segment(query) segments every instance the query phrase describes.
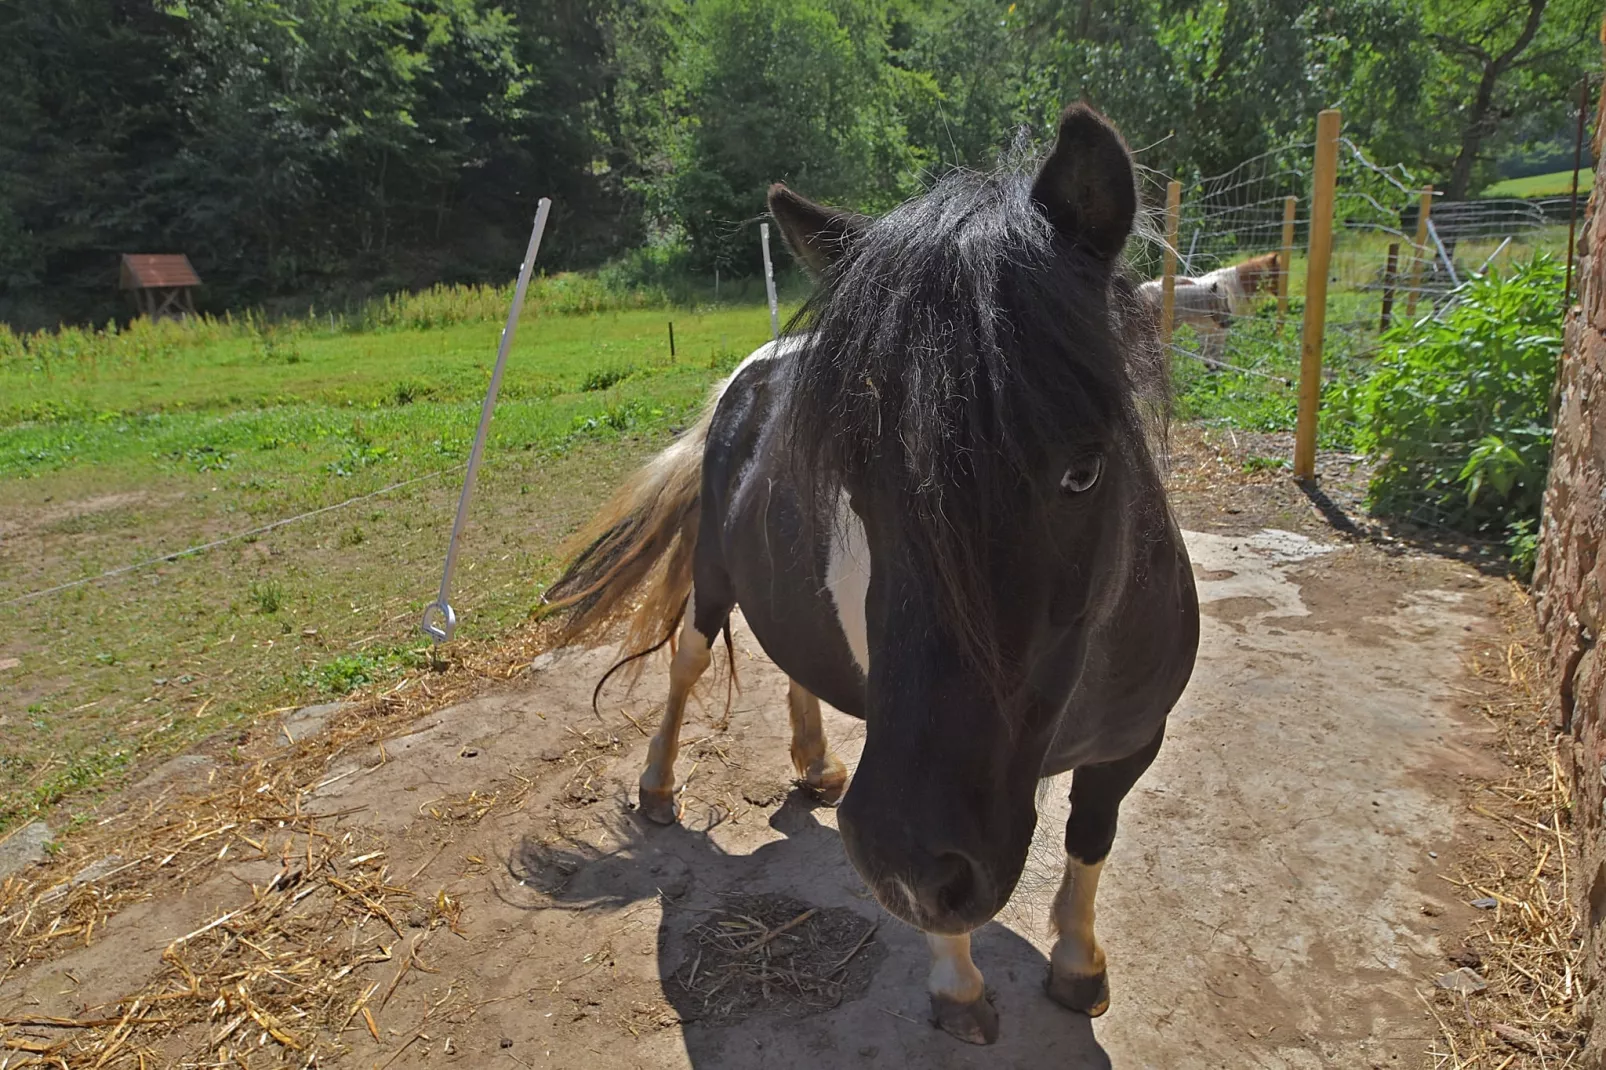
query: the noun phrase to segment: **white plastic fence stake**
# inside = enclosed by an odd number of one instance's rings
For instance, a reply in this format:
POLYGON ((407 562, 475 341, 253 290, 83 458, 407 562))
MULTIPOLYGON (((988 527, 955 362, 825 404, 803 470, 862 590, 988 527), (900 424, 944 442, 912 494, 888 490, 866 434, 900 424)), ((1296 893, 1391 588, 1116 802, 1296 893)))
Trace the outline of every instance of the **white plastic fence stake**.
POLYGON ((543 197, 539 202, 527 250, 519 271, 511 309, 501 335, 498 353, 482 408, 448 545, 438 598, 425 609, 420 628, 438 644, 451 640, 458 618, 448 600, 461 533, 465 523, 504 368, 516 331, 531 275, 551 206, 551 199, 543 197))
POLYGON ((769 224, 765 221, 760 227, 765 276, 766 290, 772 329, 772 338, 778 341, 779 334, 777 297, 770 251, 769 224))
POLYGON ((1450 257, 1433 221, 1430 219, 1427 224, 1427 229, 1447 270, 1453 286, 1458 288, 1460 281, 1450 257))
POLYGON ((1512 236, 1507 236, 1482 264, 1475 274, 1481 275, 1485 273, 1489 266, 1505 249, 1513 240, 1512 236))

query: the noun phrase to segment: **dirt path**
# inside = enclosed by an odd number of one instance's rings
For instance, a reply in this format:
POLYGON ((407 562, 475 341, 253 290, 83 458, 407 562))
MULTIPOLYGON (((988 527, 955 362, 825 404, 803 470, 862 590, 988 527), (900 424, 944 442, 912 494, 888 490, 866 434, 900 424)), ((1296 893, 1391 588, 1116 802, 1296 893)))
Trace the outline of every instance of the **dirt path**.
MULTIPOLYGON (((1110 958, 1114 1004, 1098 1022, 1062 1010, 1043 996, 1048 904, 1059 869, 1065 784, 1046 789, 1034 858, 1008 910, 977 935, 975 957, 996 995, 1003 1035, 995 1048, 971 1049, 926 1025, 924 940, 878 909, 843 856, 832 811, 811 806, 789 784, 784 681, 740 626, 735 634, 742 689, 722 727, 723 687, 689 723, 679 772, 690 779, 682 828, 647 828, 628 808, 665 680, 652 669, 631 698, 611 691, 598 721, 588 703, 607 651, 567 651, 544 657, 526 682, 427 717, 408 735, 342 758, 307 802, 386 850, 390 871, 443 894, 453 927, 431 926, 429 909, 402 920, 387 962, 362 967, 373 982, 374 1039, 359 1017, 339 1038, 350 1054, 316 1064, 361 1067, 889 1067, 1419 1067, 1432 1026, 1416 993, 1446 969, 1437 934, 1464 930, 1472 913, 1442 879, 1456 831, 1456 776, 1481 772, 1476 729, 1456 717, 1461 651, 1482 622, 1490 582, 1464 566, 1270 530, 1248 535, 1188 532, 1206 616, 1198 669, 1155 766, 1129 799, 1100 894, 1099 932, 1110 958), (816 911, 758 953, 733 955, 811 908, 816 911)), ((17 973, 0 987, 0 1012, 71 1015, 136 989, 155 971, 163 946, 250 898, 241 882, 263 883, 277 863, 230 865, 182 897, 125 909, 100 942, 17 973)), ((863 739, 861 726, 828 712, 828 736, 851 767, 863 739)), ((208 1066, 207 1039, 198 1033, 169 1042, 170 1065, 208 1066)))

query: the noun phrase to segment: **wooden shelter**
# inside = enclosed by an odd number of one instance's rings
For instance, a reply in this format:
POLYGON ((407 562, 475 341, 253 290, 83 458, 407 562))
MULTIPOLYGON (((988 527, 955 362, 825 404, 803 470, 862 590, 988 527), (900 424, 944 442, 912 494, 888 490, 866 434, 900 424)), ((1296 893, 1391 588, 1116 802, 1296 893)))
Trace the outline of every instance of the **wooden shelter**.
POLYGON ((191 290, 202 283, 184 254, 124 254, 121 260, 120 289, 132 291, 141 312, 154 320, 165 316, 180 317, 195 314, 191 290))

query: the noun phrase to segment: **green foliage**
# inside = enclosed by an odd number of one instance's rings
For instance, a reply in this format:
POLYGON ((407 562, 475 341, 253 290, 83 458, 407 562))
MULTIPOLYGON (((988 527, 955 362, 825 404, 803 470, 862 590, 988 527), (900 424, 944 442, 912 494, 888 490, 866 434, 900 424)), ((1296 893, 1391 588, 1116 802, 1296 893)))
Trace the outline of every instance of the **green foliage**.
POLYGON ((634 374, 636 369, 632 366, 593 369, 582 380, 580 386, 581 392, 593 392, 606 390, 634 374))
POLYGON ((1253 473, 1270 471, 1274 472, 1285 470, 1291 467, 1291 462, 1285 457, 1272 457, 1256 455, 1246 459, 1242 466, 1244 471, 1253 473))
POLYGON ((758 247, 749 224, 764 213, 764 194, 771 182, 786 181, 814 196, 864 209, 887 208, 911 192, 924 156, 907 138, 900 106, 928 89, 928 81, 887 62, 889 4, 881 0, 698 0, 672 30, 675 52, 667 70, 675 106, 660 132, 668 169, 646 185, 654 205, 685 232, 697 266, 748 273, 760 267, 758 247))
MULTIPOLYGON (((339 328, 428 327, 498 318, 504 283, 518 261, 536 197, 555 199, 542 266, 609 269, 594 276, 563 275, 551 302, 589 311, 708 299, 711 272, 721 271, 721 299, 752 299, 765 187, 780 179, 817 198, 865 210, 886 209, 950 167, 984 168, 1033 149, 1067 101, 1086 98, 1111 115, 1151 169, 1185 178, 1220 173, 1262 152, 1305 154, 1315 111, 1335 103, 1344 110, 1346 136, 1382 164, 1406 163, 1456 196, 1484 183, 1495 158, 1533 149, 1549 159, 1579 71, 1591 62, 1597 0, 939 0, 115 0, 12 0, 0 5, 0 281, 0 321, 32 328, 128 315, 113 287, 119 251, 186 251, 203 277, 203 309, 353 307, 378 294, 414 292, 340 319, 339 328)), ((263 335, 257 358, 286 367, 307 357, 295 339, 263 335)), ((1347 177, 1342 210, 1353 216, 1368 192, 1347 177)))
POLYGON ((259 612, 270 615, 278 612, 287 603, 287 596, 281 583, 270 581, 254 582, 249 586, 249 596, 259 612))
POLYGON ((1538 546, 1538 524, 1535 519, 1527 518, 1514 521, 1508 526, 1509 535, 1506 542, 1508 558, 1524 583, 1532 577, 1537 560, 1538 546))
POLYGON ((1600 5, 1594 0, 1374 0, 1363 5, 1394 22, 1394 32, 1374 36, 1360 63, 1337 83, 1346 124, 1379 157, 1430 172, 1450 200, 1464 198, 1492 177, 1490 163, 1500 155, 1526 145, 1552 141, 1576 111, 1578 73, 1598 64, 1600 5))
POLYGON ((1370 489, 1370 506, 1379 513, 1406 516, 1478 534, 1512 539, 1513 549, 1523 554, 1540 509, 1552 438, 1548 405, 1561 345, 1559 299, 1564 266, 1542 253, 1501 275, 1491 274, 1468 281, 1457 304, 1439 321, 1430 318, 1397 327, 1385 335, 1374 373, 1353 395, 1358 447, 1380 459, 1370 489))
POLYGON ((428 656, 426 649, 409 647, 385 651, 370 651, 338 655, 301 673, 300 682, 304 685, 332 695, 344 695, 397 674, 408 668, 423 666, 428 656))
POLYGON ((595 167, 602 131, 584 115, 604 76, 597 9, 535 0, 196 0, 183 4, 124 3, 117 0, 17 0, 0 7, 0 85, 9 109, 0 142, 0 317, 30 325, 112 313, 117 251, 186 250, 205 281, 201 300, 219 308, 282 294, 353 293, 365 279, 386 290, 430 279, 501 276, 518 261, 535 196, 551 194, 561 207, 547 249, 561 259, 594 259, 633 243, 640 231, 600 220, 619 216, 625 192, 595 167))

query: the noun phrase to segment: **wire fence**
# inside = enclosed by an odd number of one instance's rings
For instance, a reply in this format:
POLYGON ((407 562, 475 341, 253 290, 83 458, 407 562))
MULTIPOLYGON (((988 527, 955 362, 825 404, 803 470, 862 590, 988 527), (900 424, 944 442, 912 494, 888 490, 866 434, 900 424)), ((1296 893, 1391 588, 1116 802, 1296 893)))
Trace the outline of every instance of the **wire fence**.
MULTIPOLYGON (((1298 400, 1302 321, 1310 246, 1315 142, 1300 142, 1258 155, 1220 174, 1183 180, 1175 225, 1176 278, 1171 346, 1181 414, 1256 431, 1293 430, 1298 400)), ((1370 373, 1384 330, 1449 312, 1468 279, 1543 250, 1564 251, 1572 198, 1444 200, 1404 167, 1378 165, 1351 141, 1340 137, 1322 348, 1323 407, 1317 440, 1324 449, 1354 456, 1354 415, 1330 403, 1370 373)), ((1136 255, 1137 267, 1152 279, 1161 275, 1165 239, 1151 220, 1152 239, 1136 255)), ((1432 526, 1444 521, 1437 491, 1425 491, 1408 518, 1432 526)), ((1146 204, 1165 204, 1167 177, 1148 170, 1142 176, 1146 204)), ((1445 456, 1468 451, 1470 444, 1445 441, 1445 456)))

